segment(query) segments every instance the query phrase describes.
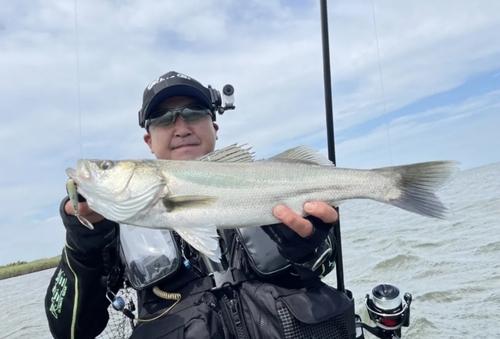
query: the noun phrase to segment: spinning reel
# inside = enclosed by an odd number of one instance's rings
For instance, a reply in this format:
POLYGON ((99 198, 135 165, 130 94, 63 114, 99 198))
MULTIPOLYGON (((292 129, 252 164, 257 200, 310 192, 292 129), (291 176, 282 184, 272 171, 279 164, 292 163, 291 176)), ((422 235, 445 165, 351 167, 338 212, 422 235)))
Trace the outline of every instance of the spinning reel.
POLYGON ((410 307, 412 300, 412 294, 406 293, 402 296, 399 288, 391 284, 379 284, 372 288, 371 293, 366 295, 365 300, 365 306, 368 312, 370 319, 375 323, 375 327, 369 326, 361 321, 358 315, 356 324, 357 334, 356 339, 364 339, 362 329, 365 329, 372 334, 381 339, 397 339, 401 338, 401 327, 409 327, 410 311, 410 307))

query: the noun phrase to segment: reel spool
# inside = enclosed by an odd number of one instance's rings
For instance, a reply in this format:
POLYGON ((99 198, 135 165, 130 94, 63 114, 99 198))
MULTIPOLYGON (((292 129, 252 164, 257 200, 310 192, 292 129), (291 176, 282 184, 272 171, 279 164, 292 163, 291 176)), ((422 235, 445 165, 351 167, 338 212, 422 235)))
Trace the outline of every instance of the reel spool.
POLYGON ((400 328, 409 326, 410 306, 412 299, 412 295, 406 292, 403 297, 398 287, 386 283, 384 284, 379 284, 373 287, 370 294, 366 295, 365 305, 367 309, 370 319, 380 328, 387 331, 396 331, 400 336, 400 328))

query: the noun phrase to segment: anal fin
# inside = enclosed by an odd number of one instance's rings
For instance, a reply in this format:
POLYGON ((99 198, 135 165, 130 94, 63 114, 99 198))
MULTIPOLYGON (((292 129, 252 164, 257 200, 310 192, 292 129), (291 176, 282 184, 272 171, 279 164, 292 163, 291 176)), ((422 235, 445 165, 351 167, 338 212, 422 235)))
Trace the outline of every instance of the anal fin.
POLYGON ((221 254, 217 230, 215 225, 208 225, 203 227, 179 227, 174 229, 186 242, 201 253, 204 254, 213 261, 220 264, 221 254))

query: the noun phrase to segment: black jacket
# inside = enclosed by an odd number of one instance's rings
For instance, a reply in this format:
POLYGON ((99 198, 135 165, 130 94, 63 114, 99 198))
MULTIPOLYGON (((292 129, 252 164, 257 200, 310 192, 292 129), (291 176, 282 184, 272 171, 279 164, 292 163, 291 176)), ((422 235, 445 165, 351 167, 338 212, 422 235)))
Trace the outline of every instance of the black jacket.
MULTIPOLYGON (((117 261, 115 243, 118 232, 118 224, 105 220, 94 224, 94 230, 90 230, 80 224, 76 217, 65 214, 64 206, 68 200, 67 196, 61 203, 60 208, 61 217, 66 230, 66 243, 62 251, 62 258, 50 281, 45 299, 45 308, 49 327, 53 337, 58 339, 69 338, 73 339, 94 338, 104 331, 109 319, 108 310, 110 303, 106 296, 106 279, 110 271, 109 263, 117 261)), ((162 300, 155 296, 151 290, 146 290, 138 293, 139 317, 155 314, 171 305, 172 301, 162 300)), ((188 295, 192 293, 192 289, 185 290, 187 285, 199 278, 183 267, 176 275, 162 284, 162 290, 170 292, 179 291, 188 295)), ((266 282, 285 288, 299 288, 303 285, 303 281, 295 271, 291 270, 271 278, 266 282)), ((334 253, 321 270, 311 273, 307 280, 321 284, 319 274, 321 278, 329 273, 333 269, 334 253)), ((229 249, 233 248, 235 234, 234 230, 226 230, 226 235, 229 249)), ((111 287, 113 293, 122 287, 120 278, 111 287)), ((156 328, 154 338, 161 337, 160 331, 166 332, 171 329, 156 328)), ((204 338, 201 332, 197 338, 204 338)), ((231 253, 230 257, 234 259, 235 255, 231 253)), ((232 260, 232 266, 238 265, 232 260)), ((142 334, 147 339, 148 334, 142 334)), ((248 264, 244 268, 248 270, 248 264)), ((262 281, 261 277, 256 280, 262 281)))

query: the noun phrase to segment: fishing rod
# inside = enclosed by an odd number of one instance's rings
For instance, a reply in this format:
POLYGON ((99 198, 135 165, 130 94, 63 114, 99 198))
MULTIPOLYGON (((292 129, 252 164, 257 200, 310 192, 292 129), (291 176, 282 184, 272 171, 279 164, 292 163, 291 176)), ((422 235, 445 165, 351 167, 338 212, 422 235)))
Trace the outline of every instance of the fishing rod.
MULTIPOLYGON (((329 44, 328 21, 327 0, 320 0, 321 26, 322 40, 323 62, 324 91, 325 99, 327 134, 328 157, 331 162, 336 165, 335 141, 334 134, 333 105, 332 95, 331 74, 330 61, 329 44)), ((334 235, 337 242, 337 254, 336 258, 337 288, 340 292, 345 292, 342 251, 340 225, 340 213, 339 215, 339 219, 335 228, 334 229, 334 235)), ((337 207, 337 211, 339 214, 339 210, 337 207)))
MULTIPOLYGON (((387 283, 375 285, 365 297, 365 306, 370 319, 374 322, 375 326, 369 326, 362 321, 360 316, 354 312, 354 324, 356 329, 355 336, 356 339, 365 339, 363 329, 377 337, 383 339, 390 339, 401 338, 402 332, 402 327, 408 327, 410 322, 410 307, 412 300, 412 295, 408 293, 403 294, 397 286, 387 283)), ((323 65, 324 89, 327 135, 328 158, 336 167, 335 139, 334 130, 333 105, 330 60, 328 22, 327 0, 320 0, 321 29, 322 39, 323 65)), ((342 250, 340 226, 340 215, 338 207, 339 219, 333 233, 337 242, 336 270, 337 276, 337 289, 346 294, 344 279, 342 250)), ((374 21, 375 23, 375 14, 373 2, 372 3, 374 21)), ((354 306, 354 300, 352 295, 349 291, 349 294, 354 306)))

